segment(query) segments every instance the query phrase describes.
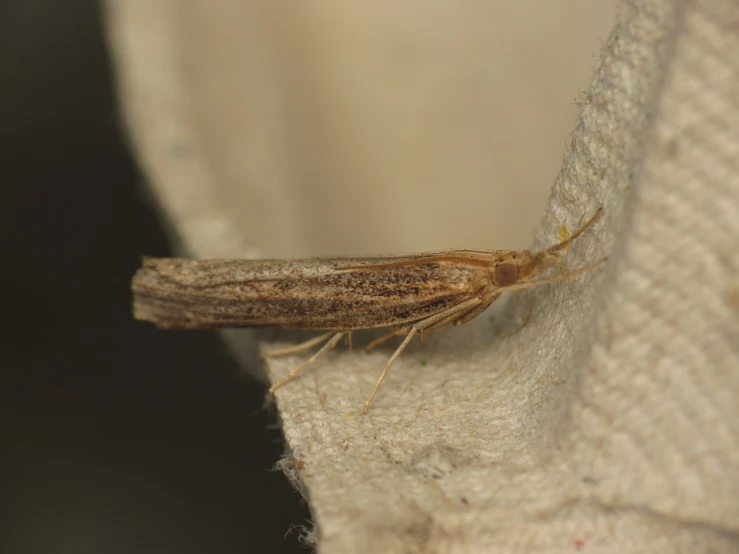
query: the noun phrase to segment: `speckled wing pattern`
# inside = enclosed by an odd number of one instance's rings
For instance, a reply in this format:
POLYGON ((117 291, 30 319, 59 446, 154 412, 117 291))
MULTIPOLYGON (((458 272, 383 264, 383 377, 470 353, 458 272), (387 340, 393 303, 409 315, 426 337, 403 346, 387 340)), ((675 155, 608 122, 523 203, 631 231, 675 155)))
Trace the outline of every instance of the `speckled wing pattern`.
POLYGON ((475 296, 481 287, 490 286, 487 268, 497 252, 465 250, 451 250, 406 256, 347 258, 321 258, 298 260, 191 260, 171 258, 144 258, 142 267, 135 276, 132 285, 134 296, 134 314, 136 318, 150 321, 163 328, 195 329, 226 327, 263 327, 324 330, 345 330, 397 326, 421 320, 475 296))

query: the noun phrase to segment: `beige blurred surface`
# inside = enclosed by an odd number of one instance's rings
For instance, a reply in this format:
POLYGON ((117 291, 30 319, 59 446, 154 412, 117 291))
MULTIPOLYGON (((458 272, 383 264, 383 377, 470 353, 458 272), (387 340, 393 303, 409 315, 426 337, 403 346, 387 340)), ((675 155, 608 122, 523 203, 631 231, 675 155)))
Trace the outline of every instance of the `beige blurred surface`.
POLYGON ((268 257, 402 252, 452 247, 521 248, 529 244, 552 182, 575 114, 574 101, 586 85, 598 50, 613 20, 614 0, 421 2, 393 3, 300 2, 296 3, 130 1, 108 3, 119 59, 132 135, 158 200, 178 222, 178 234, 187 250, 198 256, 257 254, 268 257), (203 240, 204 232, 221 240, 203 240))

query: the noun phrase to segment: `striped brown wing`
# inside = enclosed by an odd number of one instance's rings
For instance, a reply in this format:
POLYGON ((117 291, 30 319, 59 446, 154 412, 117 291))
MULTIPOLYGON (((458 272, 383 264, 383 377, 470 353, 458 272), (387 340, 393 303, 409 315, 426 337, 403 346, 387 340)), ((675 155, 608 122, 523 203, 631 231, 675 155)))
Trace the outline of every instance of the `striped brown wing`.
POLYGON ((358 329, 401 325, 428 317, 473 296, 486 274, 485 264, 478 256, 456 257, 452 259, 446 251, 444 256, 425 255, 404 257, 342 258, 298 260, 210 260, 202 261, 148 258, 133 279, 134 314, 137 319, 149 320, 164 328, 263 327, 327 330, 358 329))

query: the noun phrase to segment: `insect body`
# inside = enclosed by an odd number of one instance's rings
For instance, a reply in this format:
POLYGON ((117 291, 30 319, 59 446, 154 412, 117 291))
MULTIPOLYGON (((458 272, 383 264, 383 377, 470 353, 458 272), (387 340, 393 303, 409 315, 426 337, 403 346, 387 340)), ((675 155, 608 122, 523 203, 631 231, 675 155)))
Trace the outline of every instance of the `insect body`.
POLYGON ((164 329, 200 329, 226 327, 261 327, 322 330, 326 333, 302 344, 266 354, 271 357, 302 351, 326 341, 322 348, 308 360, 270 388, 272 393, 297 375, 354 330, 384 327, 391 327, 390 332, 369 344, 368 351, 397 334, 406 337, 387 363, 363 409, 365 413, 391 365, 415 335, 427 333, 445 325, 465 323, 480 314, 503 293, 561 280, 594 268, 603 261, 549 278, 532 280, 537 275, 554 265, 563 264, 556 252, 565 248, 592 224, 602 212, 600 208, 594 216, 568 239, 540 252, 493 250, 448 250, 403 256, 348 258, 323 258, 296 260, 193 260, 162 258, 144 258, 143 265, 133 279, 134 317, 152 322, 164 329))

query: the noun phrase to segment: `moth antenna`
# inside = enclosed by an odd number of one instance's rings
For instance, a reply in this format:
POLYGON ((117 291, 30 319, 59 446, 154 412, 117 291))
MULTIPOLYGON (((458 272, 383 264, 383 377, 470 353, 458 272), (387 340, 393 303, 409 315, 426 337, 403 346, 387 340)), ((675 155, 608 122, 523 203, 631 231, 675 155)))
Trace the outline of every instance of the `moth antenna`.
POLYGON ((607 257, 587 265, 580 268, 568 271, 552 277, 513 284, 497 288, 493 290, 497 294, 508 292, 524 290, 536 286, 548 284, 566 279, 574 276, 594 269, 604 263, 608 259, 607 257))
POLYGON ((577 231, 572 234, 570 238, 544 250, 543 252, 550 253, 558 251, 563 249, 567 247, 577 238, 584 232, 598 219, 602 212, 604 208, 599 207, 593 216, 581 227, 577 231))

